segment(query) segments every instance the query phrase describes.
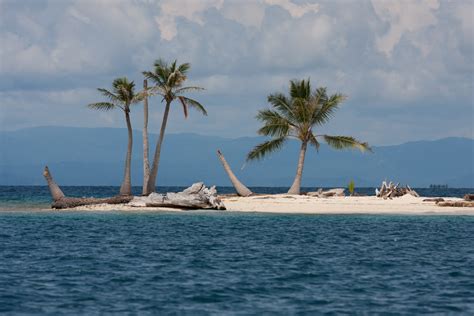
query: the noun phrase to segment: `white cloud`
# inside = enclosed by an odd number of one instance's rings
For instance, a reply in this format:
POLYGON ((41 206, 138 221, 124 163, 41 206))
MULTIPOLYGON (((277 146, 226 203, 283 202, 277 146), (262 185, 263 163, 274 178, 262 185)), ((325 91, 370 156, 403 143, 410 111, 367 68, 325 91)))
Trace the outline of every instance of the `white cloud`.
POLYGON ((279 6, 289 12, 292 17, 297 18, 301 17, 305 14, 311 12, 316 13, 318 12, 320 7, 319 4, 314 4, 308 3, 300 5, 294 4, 296 3, 291 2, 291 0, 264 0, 266 4, 279 6))
MULTIPOLYGON (((400 41, 403 35, 407 33, 415 33, 429 26, 436 24, 438 20, 434 12, 440 7, 438 0, 404 0, 400 1, 384 0, 372 0, 372 4, 377 15, 381 20, 389 24, 389 30, 383 35, 378 37, 376 43, 377 49, 381 52, 390 57, 394 48, 400 41)), ((421 49, 426 56, 430 48, 426 43, 419 39, 412 39, 412 43, 421 49)))
POLYGON ((159 27, 162 39, 171 40, 177 35, 177 23, 176 18, 181 17, 185 18, 188 20, 202 25, 204 23, 202 13, 211 8, 216 8, 218 9, 222 7, 224 0, 182 0, 178 1, 172 0, 164 0, 160 2, 160 15, 155 17, 155 20, 159 27))

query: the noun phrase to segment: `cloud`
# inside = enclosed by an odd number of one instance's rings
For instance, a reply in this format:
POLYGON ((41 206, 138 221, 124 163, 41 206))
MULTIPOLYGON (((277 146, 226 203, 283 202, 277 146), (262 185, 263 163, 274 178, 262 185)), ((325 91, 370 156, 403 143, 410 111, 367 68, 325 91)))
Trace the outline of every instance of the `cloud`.
POLYGON ((387 32, 381 36, 377 37, 376 45, 378 50, 390 57, 394 48, 405 34, 408 34, 413 44, 420 48, 425 55, 428 54, 429 46, 418 38, 415 38, 411 36, 429 26, 436 24, 438 21, 434 11, 438 10, 440 5, 438 0, 404 0, 400 1, 382 0, 372 0, 372 4, 377 15, 381 20, 389 24, 389 28, 387 32))
MULTIPOLYGON (((195 96, 209 108, 209 117, 194 116, 184 122, 181 113, 173 110, 169 131, 185 131, 234 137, 254 134, 258 124, 254 117, 257 110, 266 106, 266 96, 271 92, 287 90, 289 79, 310 77, 314 86, 327 86, 331 92, 339 91, 348 95, 348 100, 328 128, 333 132, 347 132, 371 141, 391 143, 416 138, 439 137, 440 112, 446 118, 442 131, 448 135, 468 135, 472 130, 472 110, 474 97, 472 92, 474 65, 472 13, 472 1, 397 1, 267 0, 250 1, 234 0, 127 0, 72 0, 68 1, 45 0, 41 1, 0 1, 0 110, 2 130, 41 125, 100 126, 124 126, 120 113, 92 113, 83 107, 89 102, 98 101, 97 87, 108 87, 115 77, 128 76, 140 86, 142 82, 141 71, 151 68, 157 57, 191 63, 190 84, 206 87, 206 91, 195 96), (408 129, 416 118, 420 120, 415 134, 408 129), (391 135, 386 135, 383 126, 391 126, 391 135)), ((162 107, 158 100, 153 99, 151 130, 158 131, 162 107)), ((140 106, 133 109, 134 127, 140 128, 140 106)))
POLYGON ((211 8, 220 8, 224 1, 222 0, 202 0, 198 1, 194 0, 184 0, 180 1, 168 0, 164 0, 160 2, 160 15, 155 17, 155 20, 159 27, 162 39, 171 40, 177 35, 177 18, 181 17, 200 25, 204 24, 202 13, 211 8))
POLYGON ((294 3, 289 0, 264 0, 266 4, 279 6, 289 12, 292 17, 297 18, 301 17, 307 13, 311 12, 316 13, 318 12, 320 7, 318 3, 314 4, 309 3, 298 5, 294 3))

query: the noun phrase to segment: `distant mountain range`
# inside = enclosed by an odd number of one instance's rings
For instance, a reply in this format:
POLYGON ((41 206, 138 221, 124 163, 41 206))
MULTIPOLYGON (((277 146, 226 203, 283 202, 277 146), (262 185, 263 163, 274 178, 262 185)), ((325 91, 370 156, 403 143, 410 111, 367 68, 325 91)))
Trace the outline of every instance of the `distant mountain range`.
MULTIPOLYGON (((0 185, 45 185, 42 170, 45 164, 49 166, 57 182, 62 185, 119 185, 122 179, 127 138, 126 129, 94 128, 41 127, 0 133, 0 185)), ((363 154, 355 151, 336 151, 322 145, 319 152, 309 149, 304 170, 303 186, 313 187, 330 186, 346 186, 352 178, 359 187, 378 186, 382 180, 387 179, 416 187, 426 187, 432 184, 447 184, 451 187, 474 187, 474 140, 466 138, 446 138, 441 140, 409 142, 399 145, 374 147, 374 153, 363 154)), ((231 185, 216 155, 216 150, 220 148, 238 176, 247 186, 290 186, 294 176, 299 146, 295 141, 288 142, 284 149, 261 161, 245 164, 245 156, 252 147, 264 139, 260 137, 247 137, 232 139, 192 134, 168 134, 165 138, 158 185, 186 185, 203 180, 206 184, 231 185)), ((140 131, 135 131, 132 170, 133 185, 142 185, 142 140, 140 131)), ((154 151, 157 135, 151 135, 151 144, 154 151)))

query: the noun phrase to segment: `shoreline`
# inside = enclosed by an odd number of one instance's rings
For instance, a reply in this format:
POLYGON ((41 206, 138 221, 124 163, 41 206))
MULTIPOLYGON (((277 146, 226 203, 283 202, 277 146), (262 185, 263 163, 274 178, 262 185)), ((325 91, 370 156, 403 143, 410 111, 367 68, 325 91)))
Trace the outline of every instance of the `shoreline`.
MULTIPOLYGON (((342 215, 441 215, 465 215, 474 216, 474 207, 442 207, 433 202, 422 202, 427 197, 416 197, 409 195, 386 200, 372 196, 358 196, 332 197, 324 198, 301 195, 273 194, 269 195, 255 195, 247 197, 241 197, 234 195, 223 195, 219 196, 228 210, 218 211, 210 209, 197 210, 197 211, 228 212, 259 213, 289 214, 342 215)), ((108 211, 166 212, 184 212, 188 213, 196 211, 165 207, 140 207, 123 204, 97 204, 59 210, 51 209, 39 209, 38 211, 108 211)), ((445 198, 445 200, 462 201, 462 198, 445 198)))

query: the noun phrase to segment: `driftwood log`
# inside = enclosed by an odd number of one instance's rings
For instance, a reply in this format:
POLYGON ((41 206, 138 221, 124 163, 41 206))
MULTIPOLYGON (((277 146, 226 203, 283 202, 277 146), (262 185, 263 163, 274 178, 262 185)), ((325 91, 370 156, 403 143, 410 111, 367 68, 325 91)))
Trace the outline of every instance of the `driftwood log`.
POLYGON ((345 196, 345 189, 343 188, 336 188, 325 191, 322 190, 324 189, 319 189, 318 191, 314 192, 309 192, 305 195, 316 197, 325 198, 335 196, 345 196))
POLYGON ((154 193, 144 197, 124 196, 118 196, 107 198, 86 198, 66 197, 58 185, 54 181, 48 167, 46 166, 43 173, 48 185, 53 201, 52 208, 57 209, 71 208, 81 206, 99 204, 125 204, 134 207, 165 207, 185 209, 212 209, 225 210, 224 204, 218 197, 215 187, 208 188, 202 183, 197 183, 181 192, 175 193, 158 194, 154 193))
POLYGON ((443 207, 474 207, 474 201, 446 201, 442 202, 438 202, 437 205, 443 207))
POLYGON ((250 190, 241 182, 239 180, 235 175, 226 160, 224 156, 220 150, 217 150, 217 153, 218 157, 222 164, 224 169, 228 176, 238 195, 241 196, 245 197, 249 196, 253 194, 251 190, 250 190))
POLYGON ((215 186, 208 188, 201 182, 195 184, 181 192, 175 193, 168 193, 164 194, 152 193, 147 196, 134 197, 127 205, 134 207, 167 207, 185 209, 211 209, 224 210, 226 209, 222 201, 218 198, 215 186))
POLYGON ((408 185, 404 187, 399 187, 399 183, 395 184, 390 181, 388 184, 384 180, 380 188, 375 190, 376 196, 385 199, 389 198, 390 199, 408 194, 413 195, 411 196, 419 197, 418 193, 410 188, 408 185))
POLYGON ((463 195, 465 196, 463 197, 465 201, 474 201, 474 194, 465 194, 467 195, 463 195))

